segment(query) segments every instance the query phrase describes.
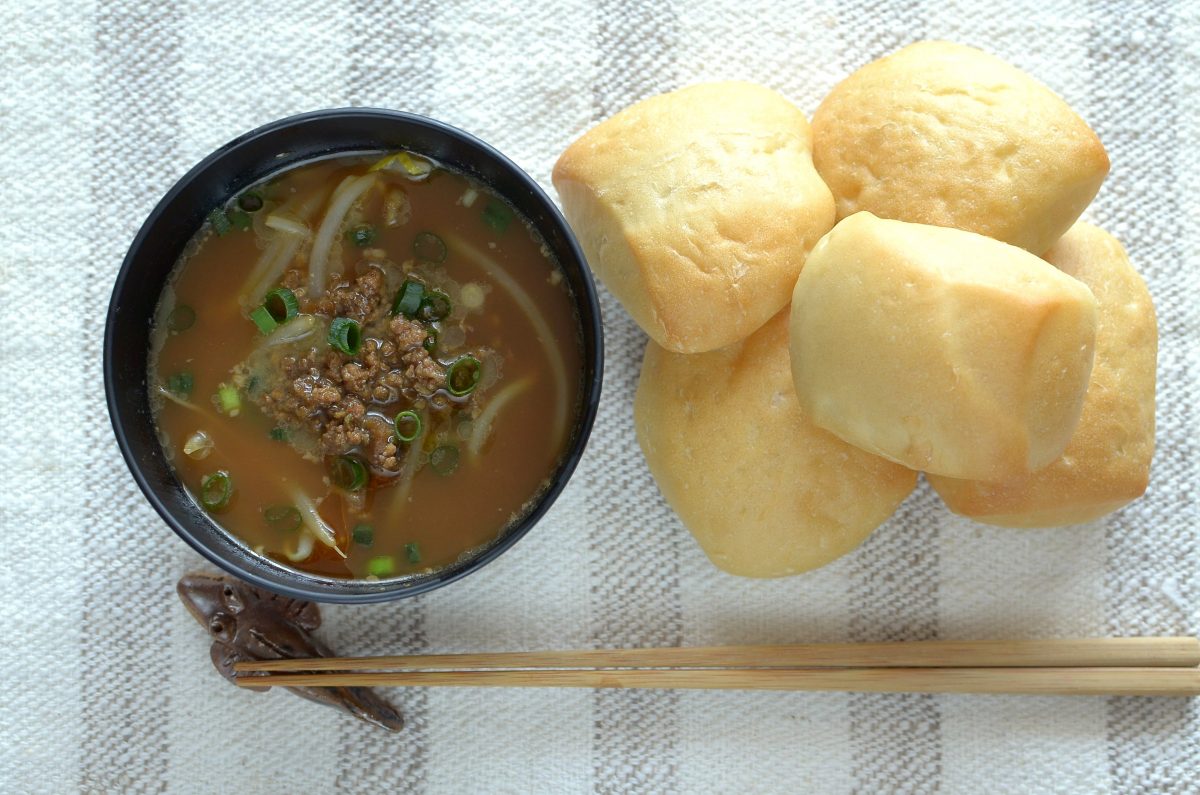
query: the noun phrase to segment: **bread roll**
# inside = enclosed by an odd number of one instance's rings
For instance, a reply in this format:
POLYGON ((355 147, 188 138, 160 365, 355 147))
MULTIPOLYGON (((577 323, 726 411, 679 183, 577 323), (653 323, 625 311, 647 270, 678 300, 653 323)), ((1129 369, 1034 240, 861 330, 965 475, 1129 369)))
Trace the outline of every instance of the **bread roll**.
POLYGON ((1095 360, 1079 423, 1063 455, 1036 473, 994 483, 930 476, 930 482, 952 510, 986 523, 1014 527, 1049 527, 1090 521, 1111 512, 1141 495, 1146 488, 1154 446, 1155 376, 1157 337, 1153 304, 1145 284, 1130 263, 1120 243, 1101 229, 1079 222, 1044 255, 1055 267, 1087 284, 1099 304, 1095 360))
POLYGON ((792 383, 787 346, 787 313, 785 309, 746 340, 707 354, 685 355, 668 352, 652 341, 647 348, 634 405, 638 441, 662 493, 715 565, 728 573, 753 577, 775 577, 800 573, 823 565, 854 549, 893 512, 915 486, 917 473, 858 450, 815 426, 800 411, 792 383))
POLYGON ((1086 286, 1025 251, 970 232, 876 218, 867 212, 843 220, 817 244, 796 284, 791 313, 791 362, 801 407, 818 426, 863 449, 915 469, 962 478, 998 480, 1045 466, 1063 453, 1078 420, 1092 364, 1097 304, 1086 286))
POLYGON ((1107 155, 1096 134, 1061 98, 1020 70, 975 48, 944 42, 921 42, 864 66, 835 87, 813 116, 815 165, 836 197, 839 220, 862 210, 887 218, 958 228, 983 234, 1040 254, 1068 229, 1095 196, 1110 167, 1107 155))
POLYGON ((650 337, 668 350, 691 353, 713 350, 746 337, 785 306, 808 251, 835 221, 832 196, 811 165, 811 131, 803 113, 778 93, 748 82, 725 82, 698 85, 638 102, 589 131, 563 152, 552 174, 566 215, 579 238, 590 266, 650 337))

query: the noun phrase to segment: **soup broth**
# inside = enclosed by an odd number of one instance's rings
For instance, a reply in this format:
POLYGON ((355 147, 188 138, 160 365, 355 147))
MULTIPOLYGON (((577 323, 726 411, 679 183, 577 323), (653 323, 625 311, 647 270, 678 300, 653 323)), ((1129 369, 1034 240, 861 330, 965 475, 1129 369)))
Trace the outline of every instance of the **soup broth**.
POLYGON ((325 576, 386 578, 436 569, 495 539, 540 497, 566 450, 582 392, 581 331, 566 280, 538 237, 516 212, 481 185, 412 153, 340 157, 295 167, 262 182, 216 210, 186 249, 161 299, 152 336, 148 387, 160 437, 181 482, 220 525, 255 551, 293 567, 325 576))

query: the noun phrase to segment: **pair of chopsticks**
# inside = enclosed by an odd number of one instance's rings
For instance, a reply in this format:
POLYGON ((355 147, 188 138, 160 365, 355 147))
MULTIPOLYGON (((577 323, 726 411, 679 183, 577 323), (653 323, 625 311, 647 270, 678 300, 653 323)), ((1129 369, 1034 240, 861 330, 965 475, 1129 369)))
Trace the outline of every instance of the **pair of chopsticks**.
POLYGON ((1190 637, 1119 638, 814 644, 671 648, 284 659, 235 664, 237 685, 251 687, 277 686, 296 687, 399 686, 653 688, 885 692, 1169 696, 1200 696, 1200 639, 1190 637))

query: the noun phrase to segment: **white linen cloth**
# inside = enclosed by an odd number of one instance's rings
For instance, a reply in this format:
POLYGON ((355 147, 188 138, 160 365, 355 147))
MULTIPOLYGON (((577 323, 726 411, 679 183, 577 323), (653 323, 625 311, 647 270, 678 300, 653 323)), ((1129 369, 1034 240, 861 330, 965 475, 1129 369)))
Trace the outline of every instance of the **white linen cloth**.
POLYGON ((499 650, 843 640, 1189 634, 1199 632, 1198 530, 1200 186, 1200 7, 1195 2, 850 0, 812 5, 773 3, 459 0, 400 5, 373 0, 277 0, 271 3, 6 1, 0 33, 0 428, 0 627, 0 791, 7 792, 709 792, 1198 792, 1200 718, 1196 701, 1165 699, 536 690, 390 690, 410 725, 396 737, 285 693, 242 693, 219 678, 208 660, 208 640, 173 594, 177 577, 203 563, 162 524, 136 489, 117 451, 104 406, 100 364, 103 321, 111 286, 127 245, 154 203, 191 164, 245 130, 295 112, 350 104, 429 113, 493 142, 546 186, 557 153, 594 122, 646 95, 706 79, 747 78, 779 89, 810 114, 833 84, 856 67, 915 39, 944 38, 984 47, 1025 69, 1063 95, 1097 129, 1112 158, 1113 170, 1088 216, 1122 238, 1155 295, 1160 328, 1158 446, 1149 494, 1129 508, 1093 525, 1025 533, 985 527, 949 515, 924 484, 857 552, 815 573, 777 581, 740 580, 714 570, 660 498, 634 441, 630 404, 645 338, 606 293, 607 356, 604 398, 588 452, 570 486, 540 525, 498 561, 460 583, 416 599, 370 607, 324 608, 323 636, 342 653, 499 650))

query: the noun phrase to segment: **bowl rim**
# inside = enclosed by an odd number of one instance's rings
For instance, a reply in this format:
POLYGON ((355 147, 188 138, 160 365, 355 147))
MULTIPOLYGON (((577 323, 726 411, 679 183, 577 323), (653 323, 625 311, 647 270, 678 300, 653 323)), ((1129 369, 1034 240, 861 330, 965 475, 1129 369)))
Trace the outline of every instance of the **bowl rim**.
MULTIPOLYGON (((604 363, 604 325, 594 279, 580 244, 559 208, 532 176, 492 145, 463 130, 436 119, 411 112, 372 107, 338 107, 305 112, 270 121, 230 140, 199 161, 173 183, 141 224, 126 252, 110 292, 103 339, 103 378, 107 411, 123 458, 141 492, 165 523, 194 550, 219 568, 254 585, 287 596, 326 603, 359 604, 390 601, 426 593, 456 581, 481 568, 515 545, 546 513, 567 485, 584 453, 595 421, 602 387, 604 363), (491 160, 529 192, 549 216, 540 224, 528 221, 536 230, 547 225, 558 226, 567 256, 574 261, 583 290, 571 290, 580 320, 583 371, 579 413, 572 428, 575 436, 533 508, 476 556, 454 562, 430 574, 427 579, 399 578, 377 581, 356 578, 335 578, 301 572, 248 549, 249 554, 238 558, 224 557, 203 541, 169 508, 147 476, 131 444, 118 392, 114 340, 120 307, 118 300, 129 288, 140 250, 183 191, 236 149, 313 121, 370 119, 412 126, 449 138, 491 160), (269 579, 258 569, 268 567, 285 579, 269 579), (375 584, 373 590, 353 591, 353 584, 375 584), (589 340, 585 310, 591 319, 591 345, 589 340), (591 379, 587 378, 589 360, 593 363, 591 379)), ((246 546, 237 536, 210 518, 210 523, 236 543, 246 546)), ((333 149, 327 153, 365 151, 352 145, 343 150, 333 149)), ((556 250, 555 259, 563 269, 568 267, 556 250)), ((169 467, 176 484, 183 488, 173 467, 169 467)), ((138 368, 145 374, 145 363, 138 368)))

